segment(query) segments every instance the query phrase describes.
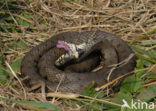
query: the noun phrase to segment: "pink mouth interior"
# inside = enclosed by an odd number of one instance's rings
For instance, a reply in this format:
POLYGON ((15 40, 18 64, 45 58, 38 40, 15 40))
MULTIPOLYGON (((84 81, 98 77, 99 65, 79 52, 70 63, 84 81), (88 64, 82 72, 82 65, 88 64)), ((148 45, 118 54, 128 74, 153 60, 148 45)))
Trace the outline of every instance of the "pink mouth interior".
POLYGON ((58 48, 64 48, 69 54, 73 52, 72 51, 67 44, 63 41, 58 41, 57 45, 55 46, 58 48))

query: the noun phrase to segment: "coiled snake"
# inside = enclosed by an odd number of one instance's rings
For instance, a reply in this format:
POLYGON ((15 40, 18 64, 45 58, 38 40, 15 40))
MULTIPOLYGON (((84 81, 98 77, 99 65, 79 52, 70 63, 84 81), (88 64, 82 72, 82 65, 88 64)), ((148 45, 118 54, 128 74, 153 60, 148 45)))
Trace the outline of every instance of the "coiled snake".
POLYGON ((30 77, 31 81, 31 82, 36 83, 41 81, 46 83, 46 84, 51 91, 55 91, 59 83, 61 82, 61 83, 58 89, 59 92, 66 92, 81 93, 81 91, 85 88, 93 81, 98 85, 102 85, 106 83, 110 80, 112 80, 124 74, 133 70, 135 66, 135 55, 130 58, 129 58, 133 53, 133 52, 130 48, 123 40, 112 34, 102 31, 97 30, 97 31, 72 32, 65 32, 57 35, 38 45, 28 52, 25 56, 22 61, 21 68, 21 73, 30 77), (79 59, 73 59, 60 66, 56 66, 55 64, 59 57, 64 54, 67 53, 64 49, 56 47, 57 46, 59 42, 57 41, 65 41, 65 42, 74 44, 79 45, 88 42, 88 40, 93 40, 89 42, 94 42, 94 45, 85 46, 85 47, 90 49, 87 51, 82 53, 79 59), (95 72, 91 72, 91 70, 101 64, 102 61, 104 61, 103 68, 95 72), (124 62, 124 61, 128 59, 128 61, 124 62), (114 65, 114 64, 118 64, 119 65, 114 65), (110 69, 114 68, 114 70, 110 69))

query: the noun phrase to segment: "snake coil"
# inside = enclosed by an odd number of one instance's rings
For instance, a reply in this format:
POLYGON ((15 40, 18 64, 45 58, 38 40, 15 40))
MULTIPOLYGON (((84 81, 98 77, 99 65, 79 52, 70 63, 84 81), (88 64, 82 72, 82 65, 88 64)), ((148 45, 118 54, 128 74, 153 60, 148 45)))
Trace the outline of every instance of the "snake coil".
POLYGON ((81 93, 81 91, 85 88, 93 81, 98 85, 102 85, 108 82, 108 77, 110 81, 120 76, 133 70, 135 66, 135 61, 136 57, 134 56, 130 58, 130 55, 134 54, 132 50, 130 48, 123 40, 116 36, 112 34, 102 31, 97 30, 97 31, 72 32, 65 32, 52 37, 46 41, 35 47, 30 50, 25 56, 22 61, 21 68, 21 73, 30 77, 31 81, 31 83, 36 83, 41 81, 46 83, 46 84, 51 91, 55 91, 57 87, 61 80, 61 83, 58 89, 59 92, 64 92, 81 93), (66 51, 62 49, 60 49, 56 47, 57 43, 59 40, 64 41, 75 44, 80 44, 86 42, 86 41, 91 38, 95 38, 93 40, 99 39, 98 40, 99 42, 93 46, 91 46, 91 51, 89 51, 85 54, 83 55, 87 55, 87 57, 83 56, 80 62, 71 61, 63 66, 59 67, 55 66, 55 62, 62 54, 66 53, 66 51), (103 68, 95 72, 91 72, 92 69, 99 65, 103 61, 104 61, 103 68), (112 70, 114 64, 118 64, 110 74, 111 68, 112 70), (127 60, 128 58, 128 61, 124 62, 123 61, 127 60))

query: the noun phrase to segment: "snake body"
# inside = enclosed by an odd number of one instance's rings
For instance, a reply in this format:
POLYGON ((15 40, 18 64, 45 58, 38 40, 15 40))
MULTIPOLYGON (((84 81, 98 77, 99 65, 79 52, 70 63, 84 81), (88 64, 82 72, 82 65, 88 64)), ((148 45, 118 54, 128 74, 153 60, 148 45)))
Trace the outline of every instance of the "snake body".
POLYGON ((93 81, 98 85, 102 85, 108 82, 108 75, 109 77, 109 81, 114 79, 120 76, 133 70, 135 66, 135 61, 136 57, 132 56, 127 62, 123 63, 122 62, 126 60, 130 55, 134 54, 133 52, 127 44, 127 43, 118 37, 112 34, 102 31, 99 30, 95 31, 73 32, 65 32, 54 36, 39 45, 38 45, 30 50, 25 56, 22 61, 21 68, 21 73, 30 77, 32 83, 36 83, 41 81, 46 83, 46 84, 51 91, 56 91, 57 88, 59 83, 60 83, 58 90, 60 92, 66 92, 81 93, 84 88, 85 88, 93 81), (74 61, 74 60, 68 63, 61 67, 59 67, 55 66, 55 61, 63 54, 67 52, 63 49, 56 48, 56 46, 59 40, 64 41, 75 44, 80 44, 86 42, 86 41, 91 38, 95 38, 93 40, 99 39, 98 40, 98 41, 95 45, 90 48, 91 50, 86 53, 81 57, 79 61, 74 61), (100 61, 104 61, 104 63, 103 68, 95 72, 91 72, 91 70, 101 63, 100 62, 100 61), (111 71, 113 63, 114 64, 119 64, 111 71))

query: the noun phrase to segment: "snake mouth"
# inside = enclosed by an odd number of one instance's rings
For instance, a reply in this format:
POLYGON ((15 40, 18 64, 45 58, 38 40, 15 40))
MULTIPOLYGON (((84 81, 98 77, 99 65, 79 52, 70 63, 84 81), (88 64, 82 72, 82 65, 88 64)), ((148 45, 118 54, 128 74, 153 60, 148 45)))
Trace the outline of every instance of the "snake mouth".
POLYGON ((78 47, 79 46, 71 43, 69 43, 62 41, 58 41, 57 45, 56 46, 57 48, 61 48, 65 49, 68 53, 62 55, 55 61, 55 65, 59 66, 64 65, 66 65, 64 64, 72 60, 77 60, 81 57, 79 56, 82 56, 85 50, 82 48, 82 49, 78 47))
POLYGON ((58 41, 57 45, 55 46, 58 48, 62 48, 65 49, 70 55, 72 52, 72 51, 66 42, 62 41, 58 41))
POLYGON ((58 48, 62 48, 66 50, 67 52, 67 53, 62 55, 55 61, 55 65, 57 66, 61 66, 65 65, 65 64, 73 59, 80 57, 79 56, 76 50, 74 49, 76 49, 76 45, 71 44, 63 41, 58 41, 57 45, 55 46, 58 48))
POLYGON ((57 45, 56 46, 57 48, 61 48, 65 49, 68 53, 68 54, 73 55, 75 55, 75 58, 76 58, 78 59, 79 57, 80 56, 83 55, 84 51, 83 47, 82 49, 77 47, 79 46, 78 45, 72 44, 62 41, 58 41, 57 45), (79 54, 77 55, 75 54, 79 54), (78 57, 76 57, 77 56, 78 56, 78 57))

